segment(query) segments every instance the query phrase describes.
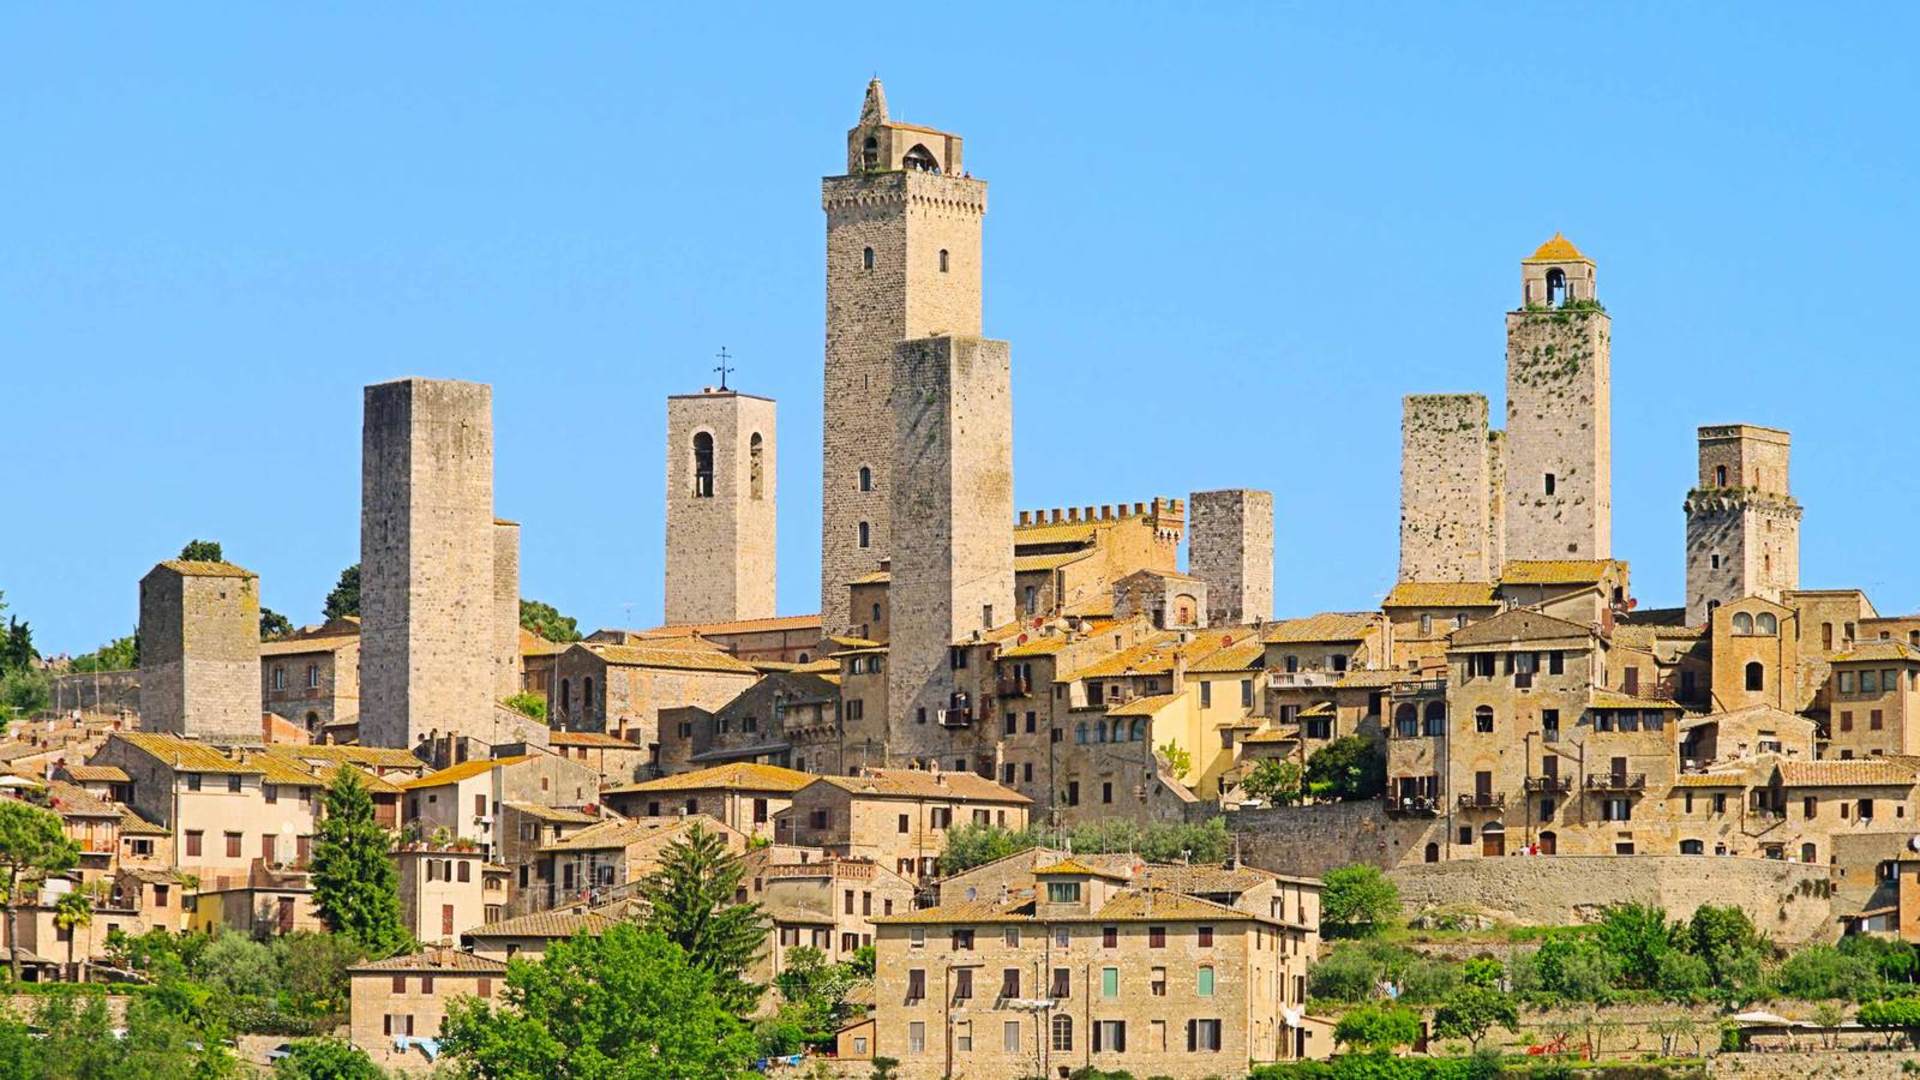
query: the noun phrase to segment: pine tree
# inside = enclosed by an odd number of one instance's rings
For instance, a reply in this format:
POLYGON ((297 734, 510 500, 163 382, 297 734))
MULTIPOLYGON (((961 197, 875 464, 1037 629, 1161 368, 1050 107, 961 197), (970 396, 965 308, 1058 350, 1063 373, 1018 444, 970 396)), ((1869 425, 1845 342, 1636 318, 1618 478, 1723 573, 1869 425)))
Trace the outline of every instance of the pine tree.
POLYGON ((649 908, 644 928, 661 934, 684 950, 691 965, 711 973, 724 1004, 738 1015, 755 1009, 766 987, 746 981, 745 973, 765 948, 766 925, 759 903, 735 903, 745 868, 727 846, 723 836, 696 823, 667 849, 659 869, 646 880, 641 892, 649 908))
POLYGON ((373 803, 356 769, 344 767, 339 770, 326 798, 325 814, 313 847, 311 876, 315 906, 330 929, 356 941, 376 957, 390 956, 411 946, 413 940, 403 925, 390 833, 375 821, 373 803))

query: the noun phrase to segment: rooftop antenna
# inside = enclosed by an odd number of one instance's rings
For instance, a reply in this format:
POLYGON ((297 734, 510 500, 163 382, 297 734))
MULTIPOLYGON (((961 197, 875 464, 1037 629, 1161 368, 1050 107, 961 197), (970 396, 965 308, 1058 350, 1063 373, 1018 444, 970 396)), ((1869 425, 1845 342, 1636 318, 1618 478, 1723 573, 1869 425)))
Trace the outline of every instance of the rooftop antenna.
POLYGON ((724 345, 716 356, 720 363, 713 369, 720 375, 719 389, 723 391, 727 390, 727 375, 737 370, 728 363, 732 358, 724 345))

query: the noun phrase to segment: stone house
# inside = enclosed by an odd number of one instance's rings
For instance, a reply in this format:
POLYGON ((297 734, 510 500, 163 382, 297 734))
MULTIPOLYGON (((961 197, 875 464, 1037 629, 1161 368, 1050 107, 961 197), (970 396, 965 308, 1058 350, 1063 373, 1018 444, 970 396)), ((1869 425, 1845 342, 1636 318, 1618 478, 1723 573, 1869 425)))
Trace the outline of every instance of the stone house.
POLYGON ((671 625, 640 631, 616 631, 595 633, 588 640, 606 640, 621 644, 640 645, 652 641, 693 636, 709 643, 721 652, 747 662, 765 661, 805 664, 821 656, 822 624, 819 615, 793 615, 714 622, 671 625))
POLYGON ((1858 644, 1852 649, 1829 657, 1830 679, 1824 695, 1827 705, 1826 756, 1842 758, 1920 754, 1920 650, 1899 640, 1875 640, 1858 644))
POLYGON ((821 848, 841 858, 864 858, 894 869, 902 877, 917 883, 932 878, 948 830, 960 824, 995 824, 1015 831, 1027 827, 1030 798, 974 774, 936 770, 868 769, 856 776, 822 776, 795 793, 787 813, 792 823, 784 835, 789 844, 821 848))
POLYGON ((1507 559, 1498 580, 1500 598, 1507 606, 1527 608, 1608 634, 1613 630, 1616 610, 1625 607, 1630 585, 1628 564, 1623 561, 1603 558, 1560 560, 1507 559))
POLYGON ((794 793, 813 781, 814 776, 778 766, 734 763, 625 786, 602 789, 601 799, 609 809, 624 816, 639 818, 708 815, 747 836, 766 841, 776 840, 776 822, 791 804, 794 793))
POLYGON ((323 741, 325 731, 358 717, 359 619, 347 617, 260 644, 262 709, 300 727, 313 742, 323 741))
POLYGON ((411 1071, 427 1071, 436 1056, 426 1048, 439 1037, 449 1004, 463 994, 492 1002, 505 987, 507 965, 502 961, 437 946, 417 953, 359 965, 348 970, 350 986, 349 1040, 383 1068, 411 1071))
POLYGON ((304 869, 278 869, 256 862, 245 876, 222 875, 210 886, 205 878, 191 898, 187 916, 187 930, 201 933, 234 932, 260 938, 303 932, 323 932, 327 929, 315 906, 310 878, 304 869))
POLYGON ((603 732, 648 750, 648 765, 659 764, 660 709, 690 705, 711 711, 719 709, 759 679, 759 673, 750 663, 734 658, 702 642, 681 638, 636 645, 577 642, 558 658, 556 666, 557 689, 548 702, 551 725, 568 730, 603 732))
POLYGON ((461 935, 463 944, 476 955, 503 962, 516 957, 530 961, 542 957, 555 941, 564 940, 583 931, 597 936, 616 923, 615 917, 588 910, 569 909, 541 911, 471 928, 461 935))
POLYGON ((751 868, 750 873, 759 888, 756 897, 769 921, 768 946, 754 980, 767 982, 786 968, 786 957, 791 950, 804 945, 818 950, 832 963, 850 960, 859 949, 873 944, 873 918, 913 910, 915 884, 871 860, 828 857, 803 863, 767 861, 766 865, 751 868))
POLYGON ((1800 627, 1794 610, 1758 597, 1749 597, 1712 607, 1710 618, 1712 678, 1712 702, 1715 709, 1729 710, 1757 704, 1791 711, 1795 706, 1795 676, 1799 668, 1800 627))
POLYGON ((723 837, 729 850, 739 852, 746 850, 747 837, 716 819, 704 816, 604 821, 540 848, 534 870, 530 908, 534 911, 573 902, 590 902, 607 895, 616 888, 640 880, 657 868, 666 850, 696 824, 723 837))
POLYGON ((547 806, 539 803, 502 801, 496 829, 495 862, 506 871, 508 879, 505 915, 519 915, 545 905, 548 890, 535 880, 541 869, 540 849, 605 820, 595 807, 593 812, 582 809, 547 806))
MULTIPOLYGON (((686 733, 691 742, 685 765, 694 769, 740 761, 822 772, 840 772, 838 713, 840 704, 839 677, 817 672, 772 672, 713 713, 696 718, 686 733)), ((874 642, 835 638, 833 644, 843 647, 874 647, 874 642)))
POLYGON ((413 844, 400 846, 394 852, 404 924, 414 939, 427 944, 457 945, 459 933, 498 920, 506 902, 504 875, 489 875, 486 857, 476 846, 413 844))
POLYGON ((528 754, 508 757, 471 760, 404 782, 403 828, 422 840, 444 833, 446 838, 469 840, 489 850, 501 842, 496 820, 503 802, 517 802, 576 807, 597 802, 600 775, 585 763, 546 754, 528 754))
POLYGON ((1498 612, 1503 605, 1492 582, 1402 582, 1395 585, 1381 605, 1389 626, 1390 653, 1385 666, 1405 671, 1444 666, 1447 643, 1452 632, 1498 612))
MULTIPOLYGON (((580 763, 594 770, 600 776, 602 784, 623 784, 632 782, 642 774, 650 756, 648 750, 631 742, 598 732, 552 731, 545 752, 580 763)), ((537 748, 521 746, 513 749, 511 753, 534 753, 537 748)))

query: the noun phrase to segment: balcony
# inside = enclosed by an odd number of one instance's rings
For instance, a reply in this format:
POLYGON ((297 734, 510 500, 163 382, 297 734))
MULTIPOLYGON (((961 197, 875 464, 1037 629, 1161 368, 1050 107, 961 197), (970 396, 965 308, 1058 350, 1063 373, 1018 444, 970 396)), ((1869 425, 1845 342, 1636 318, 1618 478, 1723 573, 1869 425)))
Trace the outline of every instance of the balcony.
POLYGON ((1431 817, 1437 816, 1439 809, 1438 800, 1427 796, 1395 796, 1390 793, 1382 795, 1384 811, 1391 816, 1408 816, 1431 817))
POLYGON ((948 708, 938 710, 939 723, 944 727, 950 729, 960 729, 970 727, 972 723, 972 716, 969 710, 962 708, 948 708))
POLYGON ((1527 777, 1524 782, 1525 790, 1529 793, 1554 794, 1566 794, 1572 789, 1572 777, 1527 777))
POLYGON ((1447 681, 1444 677, 1435 679, 1418 679, 1395 681, 1391 687, 1391 693, 1394 698, 1406 698, 1444 695, 1447 688, 1447 681))
POLYGON ((1310 671, 1274 671, 1269 673, 1269 686, 1276 689, 1295 688, 1315 688, 1332 686, 1344 678, 1346 672, 1310 671))
POLYGON ((1492 792, 1461 794, 1458 798, 1458 804, 1461 809, 1505 809, 1505 794, 1492 792))
POLYGON ((1586 776, 1585 789, 1591 792, 1628 792, 1645 790, 1646 782, 1646 773, 1612 773, 1586 776))

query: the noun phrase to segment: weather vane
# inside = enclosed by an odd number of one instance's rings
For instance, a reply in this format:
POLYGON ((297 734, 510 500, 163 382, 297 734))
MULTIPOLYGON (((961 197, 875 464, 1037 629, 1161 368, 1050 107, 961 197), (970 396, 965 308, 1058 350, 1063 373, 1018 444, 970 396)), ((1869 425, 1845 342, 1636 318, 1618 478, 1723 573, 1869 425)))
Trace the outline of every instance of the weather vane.
POLYGON ((719 389, 724 390, 728 389, 727 382, 727 375, 737 370, 728 363, 731 357, 724 345, 716 356, 720 363, 713 369, 720 375, 719 389))

